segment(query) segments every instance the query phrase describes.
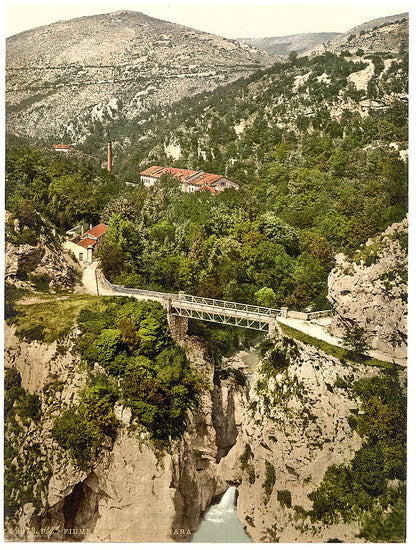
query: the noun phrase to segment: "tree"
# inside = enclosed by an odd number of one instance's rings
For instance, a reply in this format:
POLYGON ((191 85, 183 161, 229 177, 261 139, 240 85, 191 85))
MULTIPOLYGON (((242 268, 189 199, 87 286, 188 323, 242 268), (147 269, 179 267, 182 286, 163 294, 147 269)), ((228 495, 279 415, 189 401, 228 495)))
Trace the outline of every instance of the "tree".
POLYGON ((256 302, 262 306, 267 307, 272 307, 270 308, 276 307, 276 295, 272 288, 267 287, 263 287, 254 294, 256 302))
POLYGON ((364 328, 358 326, 355 324, 351 327, 347 327, 346 333, 342 339, 343 345, 350 353, 354 358, 358 358, 365 354, 369 347, 368 337, 364 328))

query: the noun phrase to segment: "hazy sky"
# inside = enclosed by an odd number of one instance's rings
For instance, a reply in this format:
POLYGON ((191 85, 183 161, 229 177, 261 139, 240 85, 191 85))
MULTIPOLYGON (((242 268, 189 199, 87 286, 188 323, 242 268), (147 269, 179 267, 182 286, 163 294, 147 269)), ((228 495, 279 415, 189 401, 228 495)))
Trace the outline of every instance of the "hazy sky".
POLYGON ((245 37, 278 36, 309 32, 344 32, 355 26, 375 18, 410 11, 407 5, 396 5, 392 2, 365 2, 364 4, 357 2, 333 2, 326 4, 319 2, 315 3, 300 0, 301 6, 296 2, 269 2, 260 0, 261 5, 255 5, 254 0, 247 1, 200 2, 154 2, 148 0, 141 3, 127 0, 121 4, 111 4, 90 1, 86 4, 79 4, 48 2, 43 3, 17 2, 6 4, 5 31, 6 37, 29 29, 61 20, 84 16, 121 10, 139 11, 156 18, 178 23, 229 38, 245 37))

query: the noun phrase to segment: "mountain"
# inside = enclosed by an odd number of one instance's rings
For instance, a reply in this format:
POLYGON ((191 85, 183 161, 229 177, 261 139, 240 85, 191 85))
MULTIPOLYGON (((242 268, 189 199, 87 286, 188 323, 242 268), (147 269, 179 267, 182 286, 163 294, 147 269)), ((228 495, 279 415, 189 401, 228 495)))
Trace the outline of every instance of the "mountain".
POLYGON ((323 53, 324 51, 339 52, 343 50, 353 50, 362 49, 365 53, 374 52, 387 52, 398 53, 403 46, 407 49, 409 28, 409 13, 403 13, 395 15, 383 17, 375 19, 355 27, 344 33, 337 35, 328 41, 318 46, 313 46, 303 53, 306 55, 313 55, 323 53))
POLYGON ((300 54, 316 46, 335 38, 339 33, 329 33, 306 33, 291 35, 280 37, 248 38, 239 38, 238 40, 250 46, 264 50, 270 53, 279 55, 285 57, 287 57, 292 50, 300 54))
POLYGON ((148 108, 171 103, 229 82, 271 65, 279 60, 276 56, 240 43, 176 24, 159 20, 137 12, 121 11, 113 13, 62 21, 21 33, 7 39, 6 58, 6 88, 7 128, 10 132, 38 137, 53 136, 57 139, 78 140, 90 132, 95 122, 128 120, 148 108))

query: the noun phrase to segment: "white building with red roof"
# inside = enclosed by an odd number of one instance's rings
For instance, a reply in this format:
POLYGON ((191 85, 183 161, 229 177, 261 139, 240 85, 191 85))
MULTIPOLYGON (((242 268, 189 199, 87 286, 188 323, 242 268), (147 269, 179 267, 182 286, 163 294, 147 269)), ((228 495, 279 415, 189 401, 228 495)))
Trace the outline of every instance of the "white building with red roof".
POLYGON ((101 223, 82 233, 74 230, 70 230, 67 234, 73 234, 73 236, 65 242, 64 247, 69 251, 71 251, 79 262, 92 262, 94 251, 99 247, 108 228, 107 224, 101 223))
POLYGON ((238 190, 240 185, 227 177, 222 175, 212 174, 201 171, 194 171, 185 169, 175 168, 167 166, 152 166, 139 173, 141 181, 146 187, 153 186, 162 175, 169 174, 180 179, 182 191, 186 192, 205 191, 216 194, 226 189, 232 188, 238 190))

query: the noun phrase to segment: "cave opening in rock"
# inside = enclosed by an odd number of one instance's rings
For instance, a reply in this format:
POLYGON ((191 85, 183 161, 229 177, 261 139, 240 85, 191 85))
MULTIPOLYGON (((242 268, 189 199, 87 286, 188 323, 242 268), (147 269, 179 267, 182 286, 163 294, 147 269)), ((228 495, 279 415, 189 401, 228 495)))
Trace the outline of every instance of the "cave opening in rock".
POLYGON ((98 507, 100 496, 97 492, 93 491, 87 483, 87 480, 76 484, 70 494, 65 497, 63 508, 64 523, 63 538, 66 541, 80 542, 84 540, 87 534, 91 533, 94 529, 96 523, 99 516, 98 507))

